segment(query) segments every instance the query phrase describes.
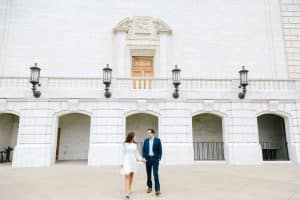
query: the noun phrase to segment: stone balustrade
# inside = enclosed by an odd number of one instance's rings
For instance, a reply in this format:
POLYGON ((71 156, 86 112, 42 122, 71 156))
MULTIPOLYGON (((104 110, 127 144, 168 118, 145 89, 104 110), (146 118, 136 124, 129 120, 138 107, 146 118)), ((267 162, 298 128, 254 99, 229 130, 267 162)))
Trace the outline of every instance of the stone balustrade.
MULTIPOLYGON (((84 94, 88 92, 90 94, 88 98, 102 98, 102 95, 99 96, 99 91, 103 90, 104 86, 101 78, 70 78, 48 77, 42 77, 40 81, 42 85, 39 89, 43 92, 43 97, 54 98, 56 93, 59 93, 58 98, 86 98, 84 94)), ((160 98, 170 98, 170 97, 173 90, 172 79, 154 78, 118 78, 112 80, 111 89, 115 98, 128 98, 126 93, 130 94, 130 98, 134 98, 134 94, 139 94, 138 98, 142 98, 144 93, 147 94, 144 98, 151 98, 157 96, 160 98), (153 93, 149 97, 149 91, 158 91, 153 93)), ((207 96, 207 98, 219 98, 220 95, 226 94, 227 98, 236 99, 236 94, 239 90, 239 79, 195 79, 183 78, 179 90, 180 92, 185 94, 185 98, 203 98, 207 96), (192 95, 188 95, 198 91, 201 91, 202 96, 192 95)), ((252 80, 249 80, 249 85, 247 88, 249 94, 248 98, 253 99, 260 98, 264 98, 263 95, 268 93, 272 94, 272 98, 278 96, 278 98, 282 97, 286 97, 286 99, 292 99, 296 98, 297 88, 298 85, 296 80, 269 80, 256 79, 252 80)), ((31 98, 31 85, 29 82, 29 78, 19 77, 2 77, 0 80, 0 91, 6 91, 5 93, 1 92, 0 98, 8 98, 12 97, 23 98, 31 98), (7 88, 9 88, 10 92, 7 92, 7 88)))

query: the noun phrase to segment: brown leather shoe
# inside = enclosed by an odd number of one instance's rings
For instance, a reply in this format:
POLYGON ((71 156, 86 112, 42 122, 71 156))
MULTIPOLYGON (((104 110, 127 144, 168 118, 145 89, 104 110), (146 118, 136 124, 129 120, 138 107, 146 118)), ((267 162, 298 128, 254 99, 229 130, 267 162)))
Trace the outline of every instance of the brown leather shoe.
POLYGON ((150 189, 149 187, 146 192, 149 193, 153 192, 152 191, 151 187, 150 189))
POLYGON ((156 193, 156 196, 160 196, 161 194, 160 190, 159 192, 158 190, 156 193))

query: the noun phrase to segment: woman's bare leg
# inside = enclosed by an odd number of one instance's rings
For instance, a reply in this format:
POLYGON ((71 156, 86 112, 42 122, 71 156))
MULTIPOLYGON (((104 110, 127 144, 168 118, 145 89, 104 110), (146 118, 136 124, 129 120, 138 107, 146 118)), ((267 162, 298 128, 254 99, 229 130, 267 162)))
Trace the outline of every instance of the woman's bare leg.
POLYGON ((132 193, 132 185, 134 173, 130 173, 129 178, 130 176, 129 185, 129 192, 132 193))
POLYGON ((126 195, 129 195, 130 193, 130 173, 129 175, 125 175, 125 187, 126 195))

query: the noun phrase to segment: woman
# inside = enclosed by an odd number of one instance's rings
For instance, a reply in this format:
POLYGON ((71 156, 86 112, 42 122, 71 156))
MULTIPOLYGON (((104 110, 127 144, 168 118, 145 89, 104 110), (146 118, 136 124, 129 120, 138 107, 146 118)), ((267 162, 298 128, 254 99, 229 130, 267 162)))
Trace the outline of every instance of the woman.
POLYGON ((122 146, 122 157, 121 174, 125 176, 125 188, 126 194, 125 198, 130 199, 130 195, 132 192, 131 188, 133 180, 134 173, 136 172, 137 166, 137 161, 145 162, 140 155, 137 149, 137 145, 135 141, 135 134, 134 132, 130 132, 127 136, 122 146))

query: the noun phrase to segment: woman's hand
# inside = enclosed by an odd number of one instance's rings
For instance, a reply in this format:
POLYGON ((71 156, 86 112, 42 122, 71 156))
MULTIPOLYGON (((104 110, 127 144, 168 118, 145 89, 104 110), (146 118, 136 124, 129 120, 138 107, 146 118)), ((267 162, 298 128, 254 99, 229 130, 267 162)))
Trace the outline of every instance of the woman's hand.
POLYGON ((146 162, 146 160, 144 159, 140 161, 145 164, 146 162))

